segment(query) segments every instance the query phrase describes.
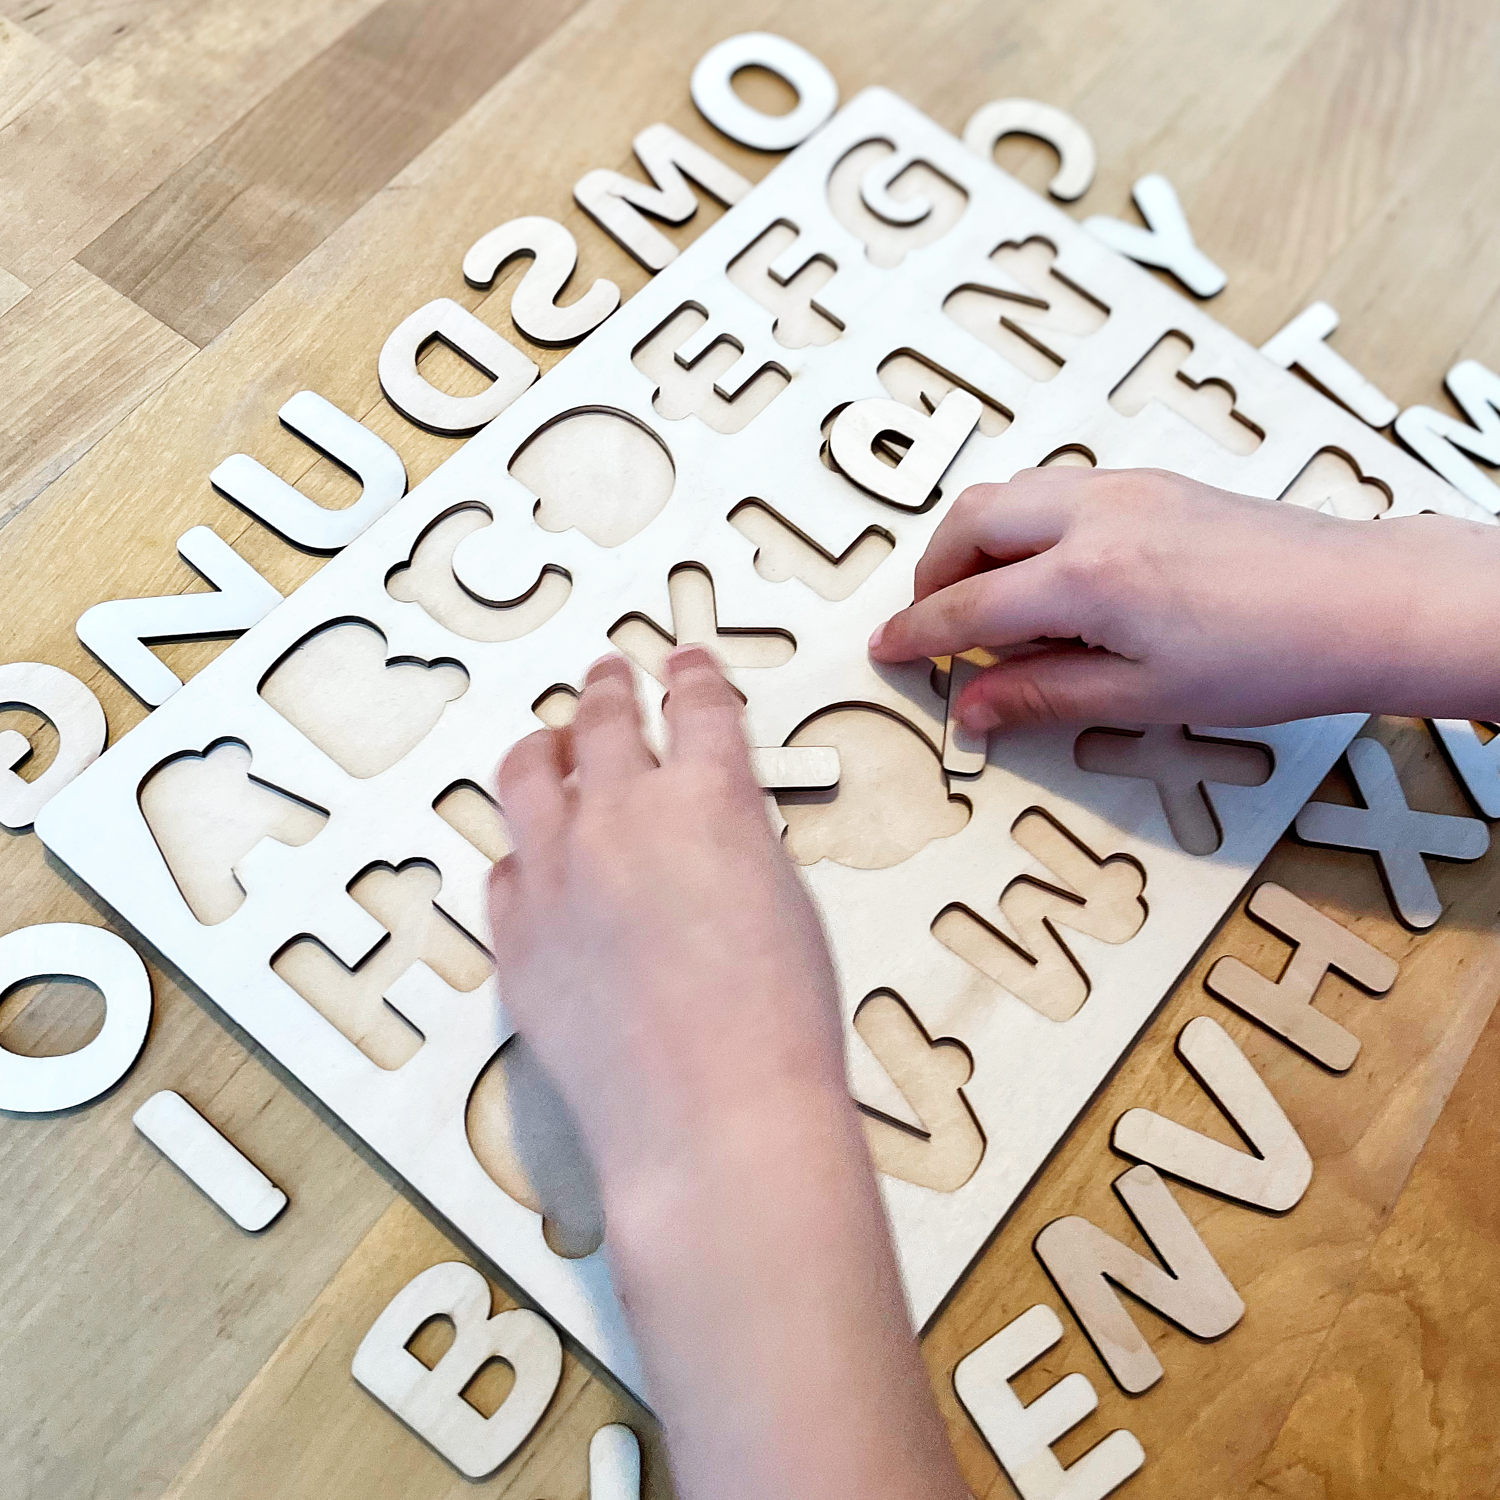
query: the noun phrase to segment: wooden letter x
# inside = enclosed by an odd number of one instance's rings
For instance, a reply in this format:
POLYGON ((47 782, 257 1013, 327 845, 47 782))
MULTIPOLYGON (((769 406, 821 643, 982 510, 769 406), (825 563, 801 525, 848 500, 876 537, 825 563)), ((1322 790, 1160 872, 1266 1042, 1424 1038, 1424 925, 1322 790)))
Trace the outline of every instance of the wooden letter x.
POLYGON ((1402 921, 1417 929, 1430 928, 1442 914, 1442 905, 1424 860, 1424 855, 1465 862, 1480 858, 1489 848, 1489 831, 1478 819, 1422 812, 1409 807, 1388 751, 1376 740, 1361 738, 1351 742, 1345 754, 1364 807, 1358 808, 1320 802, 1309 803, 1296 818, 1295 832, 1309 843, 1374 852, 1393 905, 1402 921))

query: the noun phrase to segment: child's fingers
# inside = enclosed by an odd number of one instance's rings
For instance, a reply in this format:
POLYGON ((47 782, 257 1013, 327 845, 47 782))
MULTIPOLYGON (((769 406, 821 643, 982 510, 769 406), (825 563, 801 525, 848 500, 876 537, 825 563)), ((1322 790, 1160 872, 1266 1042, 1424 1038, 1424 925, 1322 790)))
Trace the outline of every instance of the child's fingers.
POLYGON ((514 849, 525 858, 551 846, 563 831, 567 810, 563 781, 567 768, 563 763, 561 735, 547 728, 520 740, 505 757, 497 773, 497 792, 514 849))
POLYGON ((670 739, 668 754, 671 760, 702 758, 730 765, 743 765, 748 777, 749 759, 744 730, 742 702, 710 652, 703 647, 695 646, 678 649, 667 659, 668 694, 663 708, 670 739))
POLYGON ((571 744, 574 763, 581 786, 620 779, 654 768, 655 762, 644 740, 640 709, 630 666, 621 656, 609 656, 595 663, 589 670, 571 728, 571 744))
POLYGON ((1056 572, 1043 558, 1031 559, 962 579, 900 611, 876 631, 868 646, 874 660, 892 663, 910 661, 925 656, 953 655, 978 647, 1001 648, 1045 637, 1068 638, 1079 633, 1078 623, 1065 620, 1056 572))
POLYGON ((917 566, 914 581, 914 596, 918 601, 976 573, 1037 554, 1056 544, 1069 526, 1080 470, 1024 470, 1008 483, 974 485, 962 492, 937 528, 917 566))
POLYGON ((1038 653, 986 669, 966 686, 957 705, 957 715, 966 728, 977 733, 1038 723, 1150 719, 1155 716, 1154 689, 1147 666, 1106 651, 1081 648, 1038 653))

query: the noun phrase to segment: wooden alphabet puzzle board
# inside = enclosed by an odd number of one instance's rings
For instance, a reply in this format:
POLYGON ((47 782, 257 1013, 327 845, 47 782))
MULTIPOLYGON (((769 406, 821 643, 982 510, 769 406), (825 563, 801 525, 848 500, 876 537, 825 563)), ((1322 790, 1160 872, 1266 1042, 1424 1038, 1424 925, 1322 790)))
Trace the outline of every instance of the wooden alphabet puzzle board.
MULTIPOLYGON (((653 674, 675 635, 712 635, 745 698, 753 745, 835 747, 853 717, 911 774, 883 782, 845 756, 837 790, 785 798, 788 836, 823 912, 842 981, 853 1090, 869 1124, 914 1318, 929 1320, 1359 727, 1358 715, 1243 731, 1052 728, 996 737, 986 759, 947 728, 946 681, 933 667, 875 668, 864 644, 874 626, 910 599, 912 571, 947 504, 965 485, 1049 461, 1166 467, 1230 489, 1354 514, 1481 513, 1441 481, 891 94, 860 94, 541 381, 51 802, 36 823, 43 840, 558 1321, 637 1392, 641 1377, 601 1250, 569 1258, 548 1248, 541 1217, 502 1190, 470 1144, 475 1083, 511 1034, 493 983, 484 978, 486 840, 454 809, 475 799, 507 746, 554 713, 612 641, 632 656, 652 715, 662 692, 653 674), (931 500, 905 509, 851 483, 826 453, 829 418, 852 401, 893 398, 925 416, 957 389, 979 398, 981 415, 931 500), (434 966, 421 934, 390 932, 373 889, 396 879, 425 881, 433 922, 470 960, 434 966), (245 792, 232 819, 174 818, 175 780, 223 775, 245 792), (314 1005, 297 987, 309 964, 334 976, 385 974, 372 1007, 365 987, 314 1005)), ((876 457, 895 464, 904 450, 876 436, 876 457)))

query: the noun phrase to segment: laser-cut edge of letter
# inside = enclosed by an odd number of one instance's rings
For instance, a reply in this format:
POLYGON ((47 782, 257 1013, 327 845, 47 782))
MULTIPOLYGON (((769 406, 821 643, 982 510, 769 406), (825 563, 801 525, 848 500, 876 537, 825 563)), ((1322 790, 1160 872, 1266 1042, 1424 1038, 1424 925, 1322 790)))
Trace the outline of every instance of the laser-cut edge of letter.
POLYGON ((76 977, 96 986, 105 996, 105 1019, 98 1033, 82 1047, 68 1054, 37 1057, 18 1055, 0 1047, 0 1109, 30 1114, 55 1112, 87 1104, 108 1090, 129 1073, 146 1041, 153 1009, 150 978, 144 963, 127 941, 105 928, 75 923, 50 923, 21 928, 0 937, 0 997, 29 980, 58 976, 76 977))
POLYGON ((952 1376, 955 1393, 1023 1500, 1101 1500, 1144 1466, 1145 1450, 1129 1429, 1116 1428, 1064 1469, 1050 1447, 1098 1408, 1098 1397, 1091 1380, 1076 1371, 1065 1376, 1024 1405, 1009 1382, 1063 1339, 1064 1329, 1056 1311, 1043 1302, 1026 1310, 957 1362, 952 1376))
POLYGON ((391 1299, 362 1340, 351 1363, 352 1377, 470 1479, 483 1479, 494 1473, 527 1439, 549 1406, 561 1380, 562 1352, 558 1336, 545 1319, 527 1308, 514 1308, 493 1315, 490 1285, 477 1270, 463 1262, 443 1262, 418 1274, 391 1299), (487 1419, 467 1404, 460 1393, 485 1362, 496 1356, 506 1359, 515 1371, 515 1382, 497 1410, 487 1419), (456 1327, 453 1343, 431 1370, 408 1351, 406 1344, 424 1321, 436 1315, 448 1315, 456 1327))
POLYGON ((104 712, 92 690, 70 673, 46 663, 20 662, 0 665, 0 706, 13 704, 26 707, 52 721, 60 740, 52 763, 36 780, 25 782, 15 770, 31 752, 31 742, 14 730, 0 731, 0 825, 17 832, 29 828, 46 802, 95 761, 103 749, 108 735, 104 712))
POLYGON ((177 1092, 163 1089, 154 1094, 133 1113, 136 1128, 162 1152, 195 1186, 241 1228, 253 1233, 267 1228, 288 1204, 287 1195, 214 1126, 177 1092))
POLYGON ((988 161, 999 141, 1007 135, 1022 134, 1047 142, 1059 155, 1059 167, 1047 185, 1049 194, 1060 201, 1071 202, 1081 198, 1091 185, 1097 168, 1097 156, 1093 140, 1086 128, 1072 116, 1054 105, 1019 97, 998 99, 981 106, 970 117, 963 130, 964 144, 988 161))

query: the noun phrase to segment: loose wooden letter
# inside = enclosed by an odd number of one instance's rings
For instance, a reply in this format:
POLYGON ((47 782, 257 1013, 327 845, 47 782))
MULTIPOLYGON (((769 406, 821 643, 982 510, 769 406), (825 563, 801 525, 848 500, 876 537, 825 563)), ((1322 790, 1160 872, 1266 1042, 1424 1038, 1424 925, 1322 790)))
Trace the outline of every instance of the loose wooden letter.
POLYGON ((890 398, 871 398, 851 403, 840 412, 830 431, 830 455, 841 471, 856 484, 903 510, 920 511, 927 505, 943 475, 979 421, 983 404, 967 390, 953 389, 929 416, 890 398), (891 435, 908 445, 893 469, 874 452, 877 444, 886 445, 891 435))
POLYGON ((294 544, 315 552, 335 552, 350 542, 405 494, 407 481, 404 464, 395 450, 366 426, 311 390, 299 391, 278 412, 281 423, 361 481, 362 495, 354 505, 335 510, 318 504, 245 453, 231 456, 213 470, 209 481, 233 501, 294 544))
POLYGON ((266 1228, 287 1205, 287 1196, 216 1128, 175 1091, 164 1090, 152 1095, 133 1115, 133 1124, 238 1226, 252 1233, 266 1228))
POLYGON ((515 1309, 490 1317, 490 1288, 482 1275, 462 1262, 444 1262, 423 1272, 406 1285, 386 1307, 359 1345, 351 1368, 354 1378, 472 1480, 492 1475, 525 1441, 549 1405, 561 1378, 561 1344, 551 1325, 531 1310, 515 1309), (497 1410, 486 1420, 461 1394, 482 1367, 497 1357, 508 1361, 515 1371, 515 1384, 497 1410), (430 1370, 405 1346, 424 1323, 439 1316, 450 1318, 457 1332, 450 1347, 430 1370))
POLYGON ((614 1422, 597 1429, 590 1443, 589 1452, 590 1483, 588 1500, 640 1500, 641 1486, 641 1460, 639 1442, 631 1428, 614 1422))
POLYGON ((1219 1337, 1239 1322, 1245 1305, 1158 1174, 1149 1166, 1136 1166, 1125 1173, 1113 1184, 1130 1214, 1167 1269, 1143 1257, 1080 1216, 1054 1220, 1038 1234, 1034 1249, 1122 1390, 1138 1394, 1156 1383, 1165 1372, 1110 1283, 1114 1282, 1166 1318, 1202 1339, 1219 1337))
POLYGON ((479 289, 489 289, 502 269, 514 258, 530 255, 534 260, 511 295, 510 318, 521 332, 537 344, 557 346, 576 342, 607 318, 619 306, 620 294, 617 284, 601 278, 594 281, 588 292, 564 308, 555 302, 577 266, 577 243, 568 229, 550 218, 529 216, 511 220, 481 237, 465 255, 462 268, 467 283, 479 289))
POLYGON ((30 980, 61 976, 74 977, 95 985, 105 996, 104 1025, 88 1044, 70 1053, 51 1056, 25 1056, 0 1048, 0 1109, 24 1113, 44 1113, 67 1109, 89 1102, 113 1087, 132 1067, 146 1040, 152 1013, 151 985, 145 965, 127 942, 103 928, 71 923, 28 926, 0 937, 0 998, 30 980))
POLYGON ((1339 325, 1339 315, 1330 304, 1317 301, 1304 310, 1262 345, 1261 353, 1283 368, 1297 367, 1370 426, 1383 429, 1397 417, 1398 406, 1325 342, 1339 325))
POLYGON ((1278 980, 1272 981, 1231 955, 1218 959, 1204 980, 1208 990, 1336 1072, 1347 1071, 1359 1053, 1361 1043, 1349 1031, 1311 1006, 1317 988, 1330 969, 1339 972, 1374 995, 1388 992, 1398 972, 1395 961, 1277 884, 1267 882, 1258 887, 1247 904, 1250 913, 1294 944, 1294 951, 1278 980))
POLYGON ((751 184, 725 163, 662 122, 644 129, 633 141, 636 156, 652 180, 648 185, 612 170, 596 169, 584 175, 574 187, 574 199, 601 227, 648 270, 658 272, 678 256, 678 248, 643 218, 645 213, 669 223, 683 223, 697 211, 697 199, 688 184, 690 178, 726 206, 736 203, 750 190, 751 184))
POLYGON ((1060 201, 1075 201, 1085 193, 1093 181, 1097 160, 1094 144, 1087 130, 1075 118, 1055 106, 1025 98, 1005 98, 983 105, 971 116, 962 134, 965 145, 989 162, 999 141, 1007 135, 1021 134, 1045 141, 1059 154, 1059 168, 1047 185, 1049 193, 1060 201))
POLYGON ((1469 418, 1468 424, 1426 406, 1409 407, 1395 419, 1396 436, 1462 493, 1492 513, 1500 514, 1500 486, 1485 475, 1465 453, 1471 454, 1490 465, 1500 465, 1500 375, 1472 359, 1455 364, 1444 381, 1452 397, 1469 418))
POLYGON ((1139 263, 1165 269, 1197 296, 1208 299, 1223 290, 1228 276, 1196 246, 1182 206, 1171 183, 1161 174, 1149 174, 1137 180, 1131 194, 1147 226, 1143 228, 1106 216, 1090 216, 1082 227, 1111 248, 1139 263))
POLYGON ((445 297, 428 303, 406 318, 388 337, 378 359, 378 374, 382 390, 393 406, 417 425, 439 434, 462 435, 475 432, 499 414, 535 381, 539 367, 506 339, 459 304, 445 297), (485 372, 493 382, 489 389, 473 396, 456 396, 435 388, 417 369, 417 360, 423 348, 437 338, 485 372))
POLYGON ((1255 1154, 1240 1151, 1147 1109, 1133 1108, 1119 1118, 1112 1137, 1115 1150, 1181 1179, 1251 1205, 1280 1212, 1298 1204, 1312 1178, 1313 1162, 1296 1130, 1256 1070, 1224 1028, 1206 1015, 1191 1020, 1179 1036, 1177 1047, 1184 1062, 1252 1147, 1255 1154))
POLYGON ((177 543, 178 554, 215 587, 216 592, 109 601, 89 608, 79 619, 75 630, 81 642, 138 697, 155 708, 182 687, 182 681, 149 649, 149 643, 200 637, 239 635, 261 621, 282 599, 282 595, 210 528, 199 525, 184 533, 177 543))
POLYGON ((1071 1373, 1024 1406, 1009 1382, 1061 1340, 1064 1329, 1055 1311, 1045 1304, 1035 1304, 958 1363, 952 1376, 956 1393, 1023 1500, 1101 1500, 1142 1467, 1146 1456, 1138 1440, 1126 1429, 1116 1429, 1065 1469, 1058 1461, 1050 1446, 1096 1409, 1099 1400, 1092 1384, 1082 1373, 1071 1373))
POLYGON ((24 706, 52 721, 60 740, 53 762, 40 777, 28 783, 14 771, 31 752, 30 742, 16 730, 0 730, 0 825, 13 830, 29 828, 46 802, 96 759, 103 749, 107 734, 106 718, 94 692, 70 673, 45 663, 13 663, 0 666, 0 706, 24 706))
POLYGON ((695 66, 690 83, 691 96, 700 113, 716 128, 736 142, 763 151, 786 151, 798 145, 829 119, 838 105, 839 90, 833 75, 817 57, 784 37, 768 33, 746 33, 728 38, 711 48, 695 66), (760 67, 782 78, 798 95, 798 104, 785 115, 768 115, 746 103, 733 89, 733 76, 749 67, 760 67))

